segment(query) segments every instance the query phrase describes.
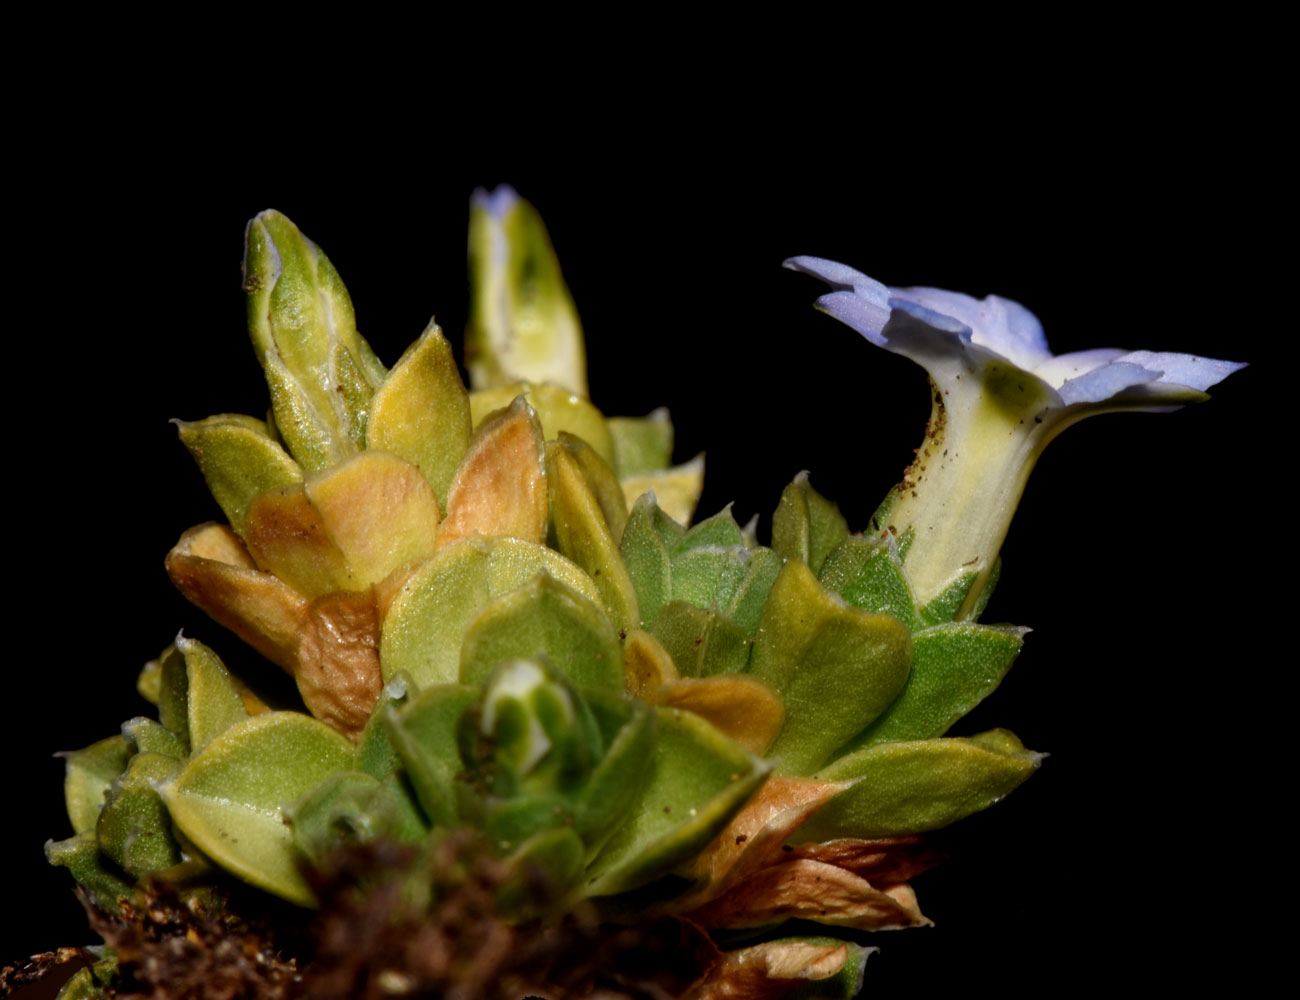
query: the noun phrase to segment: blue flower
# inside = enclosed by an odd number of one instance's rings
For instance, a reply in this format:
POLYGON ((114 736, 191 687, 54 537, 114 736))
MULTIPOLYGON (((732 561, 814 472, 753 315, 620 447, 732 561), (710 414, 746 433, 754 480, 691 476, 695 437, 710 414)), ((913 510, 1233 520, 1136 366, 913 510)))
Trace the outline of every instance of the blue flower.
POLYGON ((890 288, 845 265, 803 255, 784 262, 786 267, 821 278, 836 290, 817 299, 817 307, 857 330, 875 345, 912 358, 942 384, 961 371, 975 372, 989 366, 1009 363, 1041 383, 1044 400, 1052 409, 1092 404, 1118 403, 1127 408, 1159 408, 1203 398, 1204 391, 1246 365, 1187 354, 1101 348, 1059 355, 1050 353, 1039 319, 1018 302, 991 295, 981 300, 959 293, 930 288, 890 288))
POLYGON ((892 289, 845 265, 805 255, 787 260, 786 267, 821 278, 835 290, 818 298, 817 307, 859 331, 873 344, 909 357, 927 370, 936 386, 934 410, 926 438, 897 490, 882 508, 890 530, 904 541, 905 563, 918 598, 924 603, 942 598, 970 614, 987 581, 1032 467, 1047 444, 1064 428, 1088 415, 1127 409, 1165 410, 1206 398, 1205 390, 1245 365, 1186 354, 1101 348, 1053 356, 1037 318, 1019 303, 993 295, 982 300, 934 288, 892 289))

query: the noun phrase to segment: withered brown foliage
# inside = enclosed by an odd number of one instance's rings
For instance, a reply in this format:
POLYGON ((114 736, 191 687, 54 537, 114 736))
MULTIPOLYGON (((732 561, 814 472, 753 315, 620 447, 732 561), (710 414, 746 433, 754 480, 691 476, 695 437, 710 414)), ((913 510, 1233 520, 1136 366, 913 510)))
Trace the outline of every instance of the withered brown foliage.
POLYGON ((298 959, 288 952, 298 937, 292 924, 277 920, 274 930, 270 918, 253 921, 234 916, 229 905, 206 905, 195 898, 184 902, 174 889, 149 883, 133 900, 119 900, 120 916, 112 916, 94 908, 82 894, 91 925, 118 957, 118 976, 114 996, 123 1000, 282 1000, 297 996, 300 980, 298 959))

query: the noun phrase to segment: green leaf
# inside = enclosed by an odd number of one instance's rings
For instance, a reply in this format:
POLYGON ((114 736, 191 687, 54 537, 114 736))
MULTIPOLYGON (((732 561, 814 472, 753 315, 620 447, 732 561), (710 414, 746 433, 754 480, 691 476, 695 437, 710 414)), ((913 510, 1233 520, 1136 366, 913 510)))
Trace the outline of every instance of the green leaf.
POLYGON ((669 549, 675 563, 678 557, 692 549, 707 546, 731 546, 746 547, 746 540, 742 530, 735 520, 731 512, 732 505, 728 504, 724 509, 687 529, 676 539, 676 543, 669 549))
POLYGON ((584 896, 608 895, 633 889, 664 874, 702 850, 765 781, 770 767, 734 744, 706 722, 691 713, 657 708, 658 726, 648 779, 626 817, 588 870, 584 896))
POLYGON ((183 761, 188 755, 188 750, 176 735, 159 723, 145 717, 136 717, 123 724, 122 733, 131 743, 136 751, 142 753, 158 753, 183 761))
POLYGON ((588 395, 582 332, 578 315, 541 216, 533 206, 505 187, 490 195, 477 192, 471 204, 469 238, 471 305, 466 334, 466 362, 476 389, 521 379, 553 383, 581 396, 588 395))
POLYGON ((119 912, 117 901, 131 894, 133 886, 105 864, 105 859, 99 850, 97 838, 93 830, 79 833, 72 838, 57 842, 50 840, 45 843, 45 855, 50 864, 68 869, 76 881, 87 893, 98 908, 114 914, 119 912))
POLYGON ((172 835, 169 815, 156 789, 158 784, 167 780, 180 769, 180 763, 176 758, 162 754, 144 752, 133 757, 126 771, 112 784, 97 822, 96 833, 102 852, 135 879, 172 867, 182 860, 180 849, 172 835))
POLYGON ((846 746, 842 753, 890 741, 925 739, 940 736, 996 689, 1019 653, 1026 629, 1012 626, 986 626, 962 623, 934 626, 914 634, 912 668, 902 693, 870 727, 846 746))
POLYGON ((656 514, 661 518, 667 517, 657 508, 653 494, 644 494, 635 502, 624 530, 620 544, 620 555, 637 594, 639 611, 643 622, 652 620, 671 597, 671 564, 667 545, 662 534, 656 527, 656 514))
POLYGON ((248 712, 233 679, 215 653, 201 643, 179 636, 175 644, 163 653, 159 708, 162 724, 177 736, 186 749, 200 749, 228 727, 248 717, 248 712))
POLYGON ((580 688, 594 687, 620 694, 623 688, 622 657, 617 635, 601 609, 568 586, 544 574, 516 590, 495 599, 473 621, 465 635, 461 652, 460 683, 474 685, 483 683, 496 666, 507 660, 535 658, 539 655, 580 688))
POLYGON ((940 593, 919 610, 923 628, 950 622, 956 619, 971 588, 980 574, 973 570, 956 576, 940 593))
POLYGON ((658 714, 645 704, 594 694, 586 696, 597 720, 621 717, 624 721, 614 734, 606 736, 605 741, 608 748, 600 762, 585 783, 577 800, 575 828, 587 848, 587 860, 593 859, 633 804, 650 774, 658 722, 658 714))
POLYGON ((232 528, 242 537, 247 509, 253 498, 265 490, 302 482, 302 469, 270 435, 265 421, 238 414, 222 414, 194 422, 175 421, 182 442, 196 461, 212 495, 225 514, 232 528))
POLYGON ((783 564, 781 558, 771 549, 762 546, 749 548, 749 568, 728 604, 721 609, 727 618, 739 625, 750 636, 754 635, 759 625, 763 608, 783 564))
POLYGON ((773 549, 785 560, 797 559, 807 564, 814 574, 818 572, 827 554, 844 540, 849 534, 847 523, 837 506, 820 495, 810 486, 807 471, 802 471, 785 489, 773 517, 772 531, 773 549))
POLYGON ((674 558, 672 566, 672 598, 705 609, 728 607, 748 574, 751 560, 749 548, 742 546, 726 546, 710 545, 693 547, 674 558))
POLYGON ((703 609, 684 602, 672 601, 666 604, 646 628, 663 646, 672 658, 680 675, 684 677, 704 677, 745 671, 750 659, 752 644, 745 630, 716 611, 703 609))
POLYGON ((496 893, 496 904, 499 910, 517 919, 544 910, 580 881, 585 858, 583 842, 571 828, 559 827, 544 830, 526 839, 505 861, 506 874, 496 893))
POLYGON ((461 716, 479 698, 479 690, 465 686, 448 684, 429 687, 421 691, 399 710, 383 709, 384 726, 393 746, 400 758, 417 796, 417 801, 432 825, 445 827, 454 824, 457 818, 456 799, 453 782, 461 767, 457 737, 457 727, 461 716))
POLYGON ((240 878, 289 901, 309 907, 314 900, 299 871, 291 829, 285 824, 285 806, 298 800, 328 776, 351 768, 355 749, 346 738, 322 722, 297 712, 272 712, 255 716, 228 728, 199 751, 175 777, 159 789, 176 825, 205 855, 240 878))
POLYGON ((641 622, 635 587, 619 553, 618 546, 596 496, 589 485, 576 458, 568 448, 547 448, 547 472, 552 517, 559 551, 587 572, 593 581, 613 624, 619 628, 634 628, 641 622))
POLYGON ((668 410, 661 407, 642 418, 610 417, 607 421, 613 441, 616 460, 614 466, 619 476, 639 475, 666 469, 671 465, 674 433, 668 410))
POLYGON ((472 426, 468 394, 463 386, 450 346, 437 324, 432 320, 420 338, 407 349, 381 385, 372 400, 365 447, 393 453, 419 469, 433 489, 445 512, 449 487, 468 447, 472 426))
POLYGON ((80 750, 59 753, 65 762, 64 792, 66 809, 75 833, 80 834, 94 830, 106 793, 115 779, 124 771, 134 750, 122 735, 114 735, 80 750))
POLYGON ((473 422, 476 428, 492 413, 510 405, 517 396, 523 394, 539 420, 546 441, 557 440, 562 432, 567 432, 585 441, 611 469, 615 462, 612 438, 604 415, 585 398, 551 384, 539 384, 523 381, 495 388, 470 392, 470 403, 473 422))
POLYGON ((946 738, 881 744, 852 753, 819 770, 816 779, 857 782, 837 796, 804 825, 795 837, 800 841, 821 841, 842 837, 868 838, 918 833, 941 828, 998 802, 1028 778, 1039 765, 1042 755, 1027 750, 1006 730, 996 730, 971 738, 946 738))
POLYGON ((391 604, 383 625, 380 654, 385 682, 401 671, 406 671, 418 687, 453 682, 459 677, 461 647, 466 631, 479 613, 498 597, 530 582, 544 571, 593 602, 600 603, 600 595, 590 578, 575 564, 544 546, 509 537, 472 538, 450 545, 421 566, 404 585, 391 604))
POLYGON ((851 605, 867 611, 890 615, 900 620, 913 632, 923 626, 915 606, 911 589, 892 540, 853 535, 846 538, 828 554, 818 575, 820 583, 828 590, 838 594, 851 605))
POLYGON ((574 459, 588 487, 595 498, 611 534, 614 539, 621 538, 628 520, 628 506, 622 487, 612 468, 593 448, 580 438, 566 431, 560 431, 556 441, 547 443, 548 452, 561 447, 574 459))
POLYGON ((363 730, 357 744, 354 766, 356 770, 365 773, 382 780, 397 772, 401 767, 400 759, 389 738, 383 721, 386 705, 398 710, 410 701, 414 688, 407 675, 399 674, 383 686, 378 702, 363 730))
POLYGON ((369 774, 350 771, 329 776, 289 810, 294 842, 303 855, 319 866, 326 863, 331 852, 339 847, 363 844, 381 840, 415 843, 422 841, 427 831, 416 808, 395 783, 382 781, 369 774))
POLYGON ((871 723, 892 702, 904 685, 912 657, 911 638, 905 626, 895 618, 872 614, 847 605, 821 587, 805 563, 790 560, 781 570, 765 605, 749 665, 751 674, 779 692, 787 711, 785 726, 768 754, 779 761, 782 774, 807 774, 827 761, 833 752, 871 723))
POLYGON ((356 329, 352 303, 336 271, 323 253, 282 214, 267 210, 251 220, 246 231, 244 267, 250 337, 268 380, 276 427, 292 454, 307 471, 316 471, 355 452, 364 442, 366 411, 372 393, 384 378, 384 370, 356 329))

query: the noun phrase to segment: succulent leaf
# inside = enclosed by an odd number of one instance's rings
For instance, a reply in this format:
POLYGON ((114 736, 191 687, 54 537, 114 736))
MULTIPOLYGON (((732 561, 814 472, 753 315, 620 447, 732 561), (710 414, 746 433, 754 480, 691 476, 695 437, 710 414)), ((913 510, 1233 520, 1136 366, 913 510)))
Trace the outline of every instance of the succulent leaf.
POLYGON ((549 513, 544 442, 536 414, 521 395, 502 410, 487 417, 476 429, 465 457, 457 470, 448 493, 447 516, 439 532, 437 546, 440 550, 453 542, 476 535, 509 536, 539 543, 545 540, 549 513))
POLYGON ((400 759, 387 733, 384 721, 386 706, 399 709, 408 703, 414 694, 413 685, 406 675, 399 675, 382 687, 380 699, 358 738, 354 766, 356 770, 383 780, 398 772, 401 766, 400 759))
POLYGON ((847 522, 835 504, 825 499, 811 487, 807 471, 802 471, 784 491, 772 521, 773 548, 784 560, 797 559, 807 564, 814 574, 819 573, 827 555, 849 535, 847 522))
POLYGON ((796 835, 799 841, 822 841, 842 837, 867 837, 888 836, 939 829, 997 802, 1027 779, 1039 765, 1043 755, 1026 750, 1009 732, 997 730, 971 738, 946 738, 878 744, 850 754, 819 770, 818 779, 856 782, 813 817, 796 835))
POLYGON ((360 591, 378 583, 401 566, 433 556, 440 514, 438 501, 431 486, 416 467, 391 453, 368 450, 306 480, 304 487, 307 498, 320 516, 320 524, 346 560, 348 575, 346 589, 360 591))
POLYGON ((180 849, 170 830, 170 818, 157 790, 157 785, 169 779, 182 766, 176 758, 158 753, 143 752, 133 756, 125 772, 112 785, 96 824, 96 837, 101 851, 134 879, 172 867, 182 860, 180 849))
POLYGON ((621 558, 617 543, 601 507, 600 500, 590 487, 577 458, 569 448, 561 447, 548 451, 548 461, 551 492, 552 517, 559 551, 585 570, 594 582, 612 622, 618 628, 636 627, 641 621, 634 584, 621 558))
POLYGON ((642 629, 628 630, 623 645, 624 688, 629 696, 642 701, 650 701, 655 691, 664 684, 677 680, 679 676, 672 657, 655 637, 642 629))
POLYGON ((702 494, 705 464, 702 453, 689 461, 663 470, 629 475, 620 475, 620 481, 629 506, 633 505, 641 496, 652 493, 667 514, 683 524, 690 523, 702 494))
POLYGON ((656 529, 656 521, 665 518, 658 507, 653 493, 646 493, 637 499, 631 510, 620 541, 620 555, 637 595, 642 624, 653 619, 672 595, 671 561, 668 544, 660 531, 656 529))
POLYGON ((600 603, 600 594, 586 573, 558 553, 543 546, 513 538, 475 538, 445 548, 416 571, 392 600, 383 623, 380 657, 385 682, 404 670, 418 687, 453 682, 459 677, 461 644, 469 625, 492 600, 527 583, 544 571, 593 602, 600 603))
POLYGON ((171 581, 186 598, 274 663, 292 672, 296 665, 299 638, 308 616, 308 599, 271 573, 260 571, 232 531, 223 525, 208 524, 188 530, 167 556, 165 566, 171 581))
POLYGON ((782 568, 765 605, 749 665, 750 672, 778 692, 785 704, 788 721, 769 753, 780 761, 781 774, 808 774, 830 759, 833 752, 872 722, 893 701, 905 683, 912 656, 910 633, 897 619, 852 608, 824 589, 802 561, 790 561, 782 568))
POLYGON ((106 864, 106 860, 100 852, 97 837, 92 829, 62 841, 46 841, 44 854, 51 865, 67 868, 76 881, 88 894, 96 907, 111 913, 118 913, 118 900, 131 895, 132 885, 106 864))
POLYGON ((626 818, 588 869, 585 895, 608 895, 636 888, 667 872, 690 858, 710 841, 766 779, 769 766, 729 741, 708 723, 690 713, 658 708, 658 730, 649 778, 626 818))
POLYGON ((905 687, 888 709, 837 755, 885 742, 926 739, 943 735, 951 725, 971 711, 1000 684, 1021 649, 1026 629, 1012 626, 986 626, 967 623, 949 623, 913 633, 913 662, 905 687))
POLYGON ((320 867, 328 864, 331 852, 339 847, 370 843, 379 839, 416 843, 421 841, 428 832, 414 803, 402 792, 399 784, 380 780, 371 775, 355 771, 346 771, 327 777, 288 810, 295 845, 304 857, 320 867))
POLYGON ((624 686, 622 657, 616 633, 601 609, 583 596, 545 573, 521 587, 495 599, 474 619, 465 634, 461 651, 459 682, 466 684, 482 684, 499 664, 508 660, 541 657, 580 688, 594 687, 618 693, 624 686))
POLYGON ((523 378, 539 382, 550 381, 584 397, 588 395, 582 332, 575 305, 561 274, 559 262, 539 212, 507 186, 490 193, 477 190, 471 202, 469 236, 471 311, 466 333, 466 363, 476 390, 523 378))
POLYGON ((406 350, 379 388, 372 401, 366 436, 366 448, 395 454, 417 468, 432 487, 439 502, 445 510, 451 482, 469 446, 472 427, 468 395, 462 383, 449 344, 436 323, 432 320, 420 338, 406 350))
POLYGON ((537 415, 545 441, 557 440, 561 432, 567 432, 586 442, 611 468, 615 466, 614 445, 606 420, 602 413, 584 397, 552 384, 523 381, 470 393, 470 406, 475 429, 494 412, 509 405, 518 396, 523 395, 537 415))
POLYGON ((123 773, 134 751, 123 735, 113 735, 80 750, 60 753, 65 762, 64 794, 66 809, 75 834, 80 834, 94 830, 106 793, 115 779, 123 773))
POLYGON ((193 757, 173 779, 158 788, 175 824, 205 855, 240 878, 293 903, 310 906, 314 900, 300 873, 292 833, 285 821, 285 805, 297 801, 328 776, 352 767, 353 745, 330 726, 297 712, 275 712, 254 716, 224 731, 193 757))
POLYGON ((716 611, 703 609, 683 601, 669 601, 645 628, 670 654, 680 675, 686 677, 703 677, 744 672, 749 664, 753 643, 743 628, 716 611))
POLYGON ((555 442, 547 442, 548 464, 552 452, 558 448, 563 448, 573 457, 588 487, 596 499, 611 534, 616 540, 622 537, 628 517, 628 505, 619 481, 613 470, 590 445, 567 431, 560 431, 555 442))
POLYGON ((302 481, 302 470, 271 435, 265 421, 243 415, 224 414, 193 422, 176 421, 180 438, 197 463, 213 496, 236 532, 242 535, 248 506, 257 495, 272 488, 290 485, 302 481))
POLYGON ((188 749, 176 734, 158 722, 144 717, 136 717, 123 724, 122 733, 136 753, 158 753, 183 761, 188 755, 188 749))
POLYGON ((363 444, 369 401, 385 372, 357 330, 351 302, 337 272, 319 249, 279 212, 267 211, 252 219, 246 232, 244 268, 250 334, 270 387, 276 426, 293 456, 307 471, 318 471, 358 450, 363 444))
POLYGON ((575 829, 587 847, 586 860, 590 861, 596 856, 632 806, 649 776, 660 715, 647 706, 588 692, 585 696, 597 720, 618 719, 618 728, 605 735, 606 751, 576 798, 575 829))
POLYGON ((457 730, 461 717, 479 698, 479 689, 453 684, 426 687, 398 710, 390 706, 381 708, 384 728, 416 793, 418 803, 431 824, 442 827, 452 826, 458 816, 453 780, 460 769, 457 730))
POLYGON ((852 535, 847 537, 828 554, 818 575, 820 583, 828 590, 837 594, 850 604, 861 609, 895 617, 913 631, 923 627, 921 617, 916 608, 909 583, 892 539, 880 539, 852 535))
POLYGON ((660 407, 643 418, 609 417, 607 421, 614 447, 615 459, 614 467, 621 478, 663 471, 670 466, 674 440, 674 430, 667 408, 660 407))
POLYGON ((763 755, 777 738, 785 720, 785 711, 781 699, 764 683, 753 677, 740 674, 728 674, 719 676, 681 679, 665 683, 647 699, 660 706, 688 711, 705 719, 740 746, 756 755, 763 755))

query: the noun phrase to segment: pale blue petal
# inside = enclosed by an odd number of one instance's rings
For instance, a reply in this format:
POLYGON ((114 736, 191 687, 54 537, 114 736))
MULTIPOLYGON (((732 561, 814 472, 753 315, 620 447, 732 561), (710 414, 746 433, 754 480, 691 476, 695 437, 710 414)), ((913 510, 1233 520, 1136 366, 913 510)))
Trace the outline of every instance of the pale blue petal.
POLYGON ((1080 377, 1108 362, 1115 360, 1126 353, 1123 349, 1111 348, 1100 348, 1090 350, 1068 353, 1051 358, 1034 369, 1035 374, 1049 384, 1059 388, 1066 380, 1080 377))
POLYGON ((1032 370, 1051 356, 1041 324, 1033 313, 1015 301, 992 295, 981 300, 959 293, 927 287, 890 290, 895 298, 910 300, 932 311, 953 317, 972 331, 974 342, 992 350, 1026 370, 1032 370))
POLYGON ((864 274, 846 265, 821 258, 803 255, 790 258, 783 262, 784 267, 819 278, 838 290, 855 290, 883 307, 888 299, 889 291, 886 286, 864 274))
POLYGON ((502 219, 506 214, 520 199, 517 193, 509 184, 504 184, 489 192, 482 188, 476 189, 471 196, 471 206, 487 209, 494 218, 502 219))
POLYGON ((1158 383, 1181 386, 1203 391, 1223 380, 1231 374, 1245 367, 1245 363, 1239 363, 1185 354, 1168 352, 1133 351, 1123 355, 1119 360, 1139 365, 1158 373, 1158 383))
POLYGON ((838 319, 864 335, 870 342, 878 346, 893 349, 881 333, 890 318, 890 311, 887 306, 878 304, 869 298, 852 291, 837 291, 819 297, 816 301, 817 308, 838 319))
POLYGON ((1119 361, 1112 361, 1076 378, 1066 380, 1059 388, 1058 392, 1066 405, 1101 402, 1107 400, 1132 387, 1157 381, 1159 374, 1136 364, 1119 361))

